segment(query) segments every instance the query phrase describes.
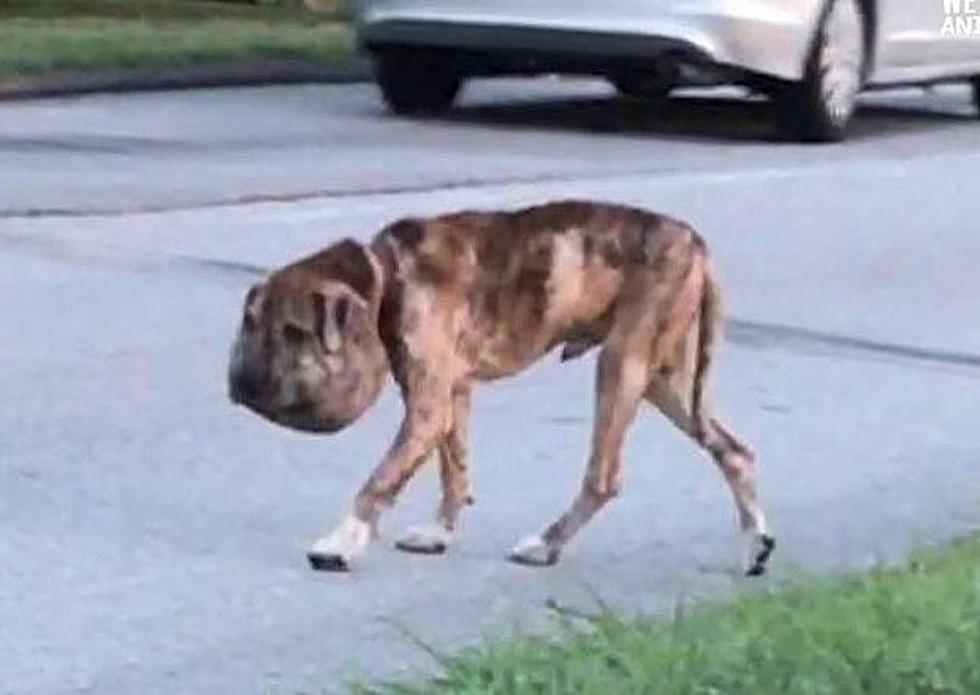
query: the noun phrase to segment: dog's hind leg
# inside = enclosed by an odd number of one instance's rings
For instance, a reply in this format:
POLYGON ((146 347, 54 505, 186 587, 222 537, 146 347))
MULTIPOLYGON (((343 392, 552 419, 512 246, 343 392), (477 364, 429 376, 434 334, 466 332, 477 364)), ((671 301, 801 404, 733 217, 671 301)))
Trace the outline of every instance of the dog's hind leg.
POLYGON ((768 530, 765 513, 760 503, 756 487, 754 457, 752 451, 714 417, 706 415, 698 425, 692 416, 687 396, 691 392, 689 364, 681 363, 669 377, 658 375, 653 378, 646 392, 646 399, 659 409, 668 419, 709 453, 724 476, 732 492, 744 541, 745 568, 747 575, 763 574, 776 543, 768 530))
POLYGON ((711 414, 707 396, 707 381, 714 354, 721 339, 722 317, 720 289, 708 263, 702 262, 702 272, 690 275, 683 303, 683 320, 675 322, 663 337, 667 359, 652 366, 652 378, 645 397, 677 426, 710 454, 724 476, 733 494, 744 542, 746 572, 751 575, 763 574, 776 542, 768 532, 765 515, 759 502, 755 480, 754 454, 711 414))
POLYGON ((438 450, 442 496, 435 523, 427 526, 409 528, 396 542, 396 547, 407 552, 430 554, 443 553, 453 541, 461 509, 472 502, 468 464, 467 437, 470 409, 471 388, 468 384, 458 386, 453 390, 452 403, 452 422, 447 435, 439 445, 438 450))

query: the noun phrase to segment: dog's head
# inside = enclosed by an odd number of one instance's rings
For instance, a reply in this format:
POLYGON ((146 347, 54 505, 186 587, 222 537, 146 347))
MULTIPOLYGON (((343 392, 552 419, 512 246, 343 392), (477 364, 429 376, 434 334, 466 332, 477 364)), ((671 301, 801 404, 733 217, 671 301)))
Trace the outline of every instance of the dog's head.
POLYGON ((385 350, 378 333, 377 314, 381 279, 365 248, 347 240, 273 274, 268 280, 249 289, 240 326, 232 351, 229 373, 229 395, 232 400, 281 425, 308 432, 336 432, 356 420, 379 397, 388 369, 385 350))

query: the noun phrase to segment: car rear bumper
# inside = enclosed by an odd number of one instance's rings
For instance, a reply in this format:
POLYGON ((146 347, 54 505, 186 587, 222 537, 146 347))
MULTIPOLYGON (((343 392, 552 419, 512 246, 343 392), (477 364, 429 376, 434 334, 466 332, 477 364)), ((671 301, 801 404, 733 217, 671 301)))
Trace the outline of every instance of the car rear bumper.
POLYGON ((496 0, 492 3, 472 0, 363 0, 358 7, 359 42, 369 50, 390 45, 438 47, 477 51, 526 52, 574 55, 578 57, 652 59, 671 51, 680 51, 696 59, 782 79, 800 80, 821 0, 620 0, 610 3, 584 3, 573 0, 536 1, 496 0))

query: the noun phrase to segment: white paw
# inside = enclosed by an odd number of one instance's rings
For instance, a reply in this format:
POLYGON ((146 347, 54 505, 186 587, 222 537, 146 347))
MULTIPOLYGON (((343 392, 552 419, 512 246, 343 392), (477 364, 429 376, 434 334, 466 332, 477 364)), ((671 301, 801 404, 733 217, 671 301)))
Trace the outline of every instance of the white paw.
POLYGON ((544 541, 540 536, 536 535, 525 538, 510 551, 509 559, 515 563, 534 566, 549 566, 555 564, 559 558, 560 550, 544 541))
POLYGON ((438 525, 419 527, 412 527, 396 540, 395 547, 403 551, 424 554, 441 554, 447 550, 453 539, 452 532, 438 525))
POLYGON ((353 516, 347 516, 334 531, 316 541, 312 546, 307 554, 308 561, 314 570, 325 571, 349 571, 353 560, 362 554, 373 535, 372 525, 353 516))

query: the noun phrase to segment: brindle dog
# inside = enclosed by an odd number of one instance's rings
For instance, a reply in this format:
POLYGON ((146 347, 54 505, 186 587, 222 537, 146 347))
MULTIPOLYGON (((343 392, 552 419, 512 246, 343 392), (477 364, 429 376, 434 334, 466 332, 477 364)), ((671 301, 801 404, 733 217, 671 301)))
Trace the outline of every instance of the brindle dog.
POLYGON ((472 384, 516 374, 560 344, 564 360, 599 346, 593 442, 582 489, 567 512, 543 531, 520 542, 509 555, 514 562, 550 566, 573 536, 620 490, 622 442, 642 400, 649 401, 712 456, 732 489, 746 543, 747 573, 762 574, 774 545, 755 489, 753 452, 710 414, 705 398, 706 380, 721 328, 720 294, 704 241, 684 222, 636 208, 570 200, 511 212, 464 212, 426 219, 404 219, 384 228, 367 247, 348 239, 278 271, 249 291, 229 371, 231 399, 284 426, 312 432, 333 432, 351 423, 376 400, 390 368, 401 389, 407 412, 392 446, 354 499, 353 508, 338 526, 314 544, 307 557, 316 570, 347 570, 373 537, 380 515, 434 450, 438 452, 443 495, 434 526, 412 530, 396 543, 402 550, 441 554, 452 541, 460 510, 471 501, 466 445, 472 384))

